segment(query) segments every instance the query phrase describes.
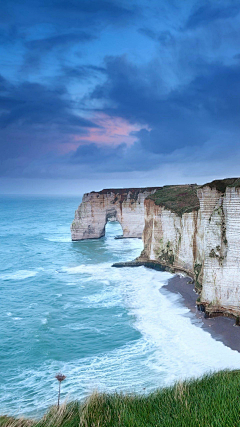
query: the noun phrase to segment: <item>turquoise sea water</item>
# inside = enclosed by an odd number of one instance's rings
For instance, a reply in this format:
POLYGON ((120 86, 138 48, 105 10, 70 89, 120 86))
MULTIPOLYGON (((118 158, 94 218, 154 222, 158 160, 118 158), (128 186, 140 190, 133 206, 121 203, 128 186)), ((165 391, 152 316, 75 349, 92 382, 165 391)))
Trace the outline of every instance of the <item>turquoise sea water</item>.
POLYGON ((172 275, 140 267, 120 269, 110 267, 114 262, 134 259, 142 251, 142 241, 138 239, 114 239, 115 235, 122 234, 121 226, 117 223, 109 223, 106 228, 106 235, 103 239, 80 242, 71 242, 70 225, 81 198, 45 197, 0 197, 0 208, 1 235, 0 244, 1 257, 0 272, 0 413, 34 416, 40 416, 52 404, 56 403, 58 384, 54 377, 57 372, 62 371, 67 377, 62 386, 62 399, 81 399, 95 390, 134 392, 144 393, 186 377, 198 376, 210 370, 226 368, 240 368, 240 354, 231 350, 215 340, 206 332, 194 325, 194 320, 176 295, 159 293, 159 289, 172 275))

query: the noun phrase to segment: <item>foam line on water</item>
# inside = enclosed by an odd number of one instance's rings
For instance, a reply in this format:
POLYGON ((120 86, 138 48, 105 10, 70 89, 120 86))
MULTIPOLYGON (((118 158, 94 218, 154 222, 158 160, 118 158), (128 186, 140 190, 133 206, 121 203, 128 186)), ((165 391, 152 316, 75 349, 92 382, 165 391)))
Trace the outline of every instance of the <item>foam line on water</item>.
POLYGON ((70 237, 69 236, 63 237, 65 236, 55 236, 57 237, 53 237, 43 238, 46 240, 50 242, 61 243, 71 243, 72 241, 70 237))
POLYGON ((0 275, 0 278, 5 281, 10 280, 23 280, 32 277, 37 276, 35 275, 39 272, 38 271, 24 270, 20 270, 10 273, 5 273, 0 275))

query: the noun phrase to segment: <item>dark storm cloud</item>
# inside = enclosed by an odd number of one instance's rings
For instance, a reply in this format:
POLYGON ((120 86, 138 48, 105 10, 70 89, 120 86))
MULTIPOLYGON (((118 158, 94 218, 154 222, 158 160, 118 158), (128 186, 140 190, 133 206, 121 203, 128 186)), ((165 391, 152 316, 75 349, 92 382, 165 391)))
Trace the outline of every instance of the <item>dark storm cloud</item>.
POLYGON ((151 74, 127 61, 125 57, 117 58, 107 58, 106 65, 108 80, 93 91, 92 98, 109 100, 109 107, 105 110, 109 114, 123 117, 129 121, 148 125, 152 130, 140 130, 136 135, 146 150, 156 153, 168 153, 187 146, 201 145, 207 141, 217 129, 232 130, 239 128, 239 119, 240 107, 239 103, 240 91, 240 66, 225 66, 221 64, 205 65, 203 74, 197 76, 189 83, 166 94, 156 90, 155 80, 151 81, 151 74))
POLYGON ((84 165, 96 172, 130 172, 136 170, 147 171, 159 165, 163 158, 161 155, 155 155, 146 151, 142 145, 138 142, 129 147, 124 143, 123 143, 116 147, 106 146, 99 146, 95 143, 79 146, 77 150, 69 155, 66 163, 72 166, 84 165))
POLYGON ((234 17, 239 14, 240 10, 240 5, 236 3, 229 2, 227 6, 216 3, 218 2, 210 3, 209 3, 199 7, 190 15, 185 25, 185 29, 194 29, 197 27, 206 25, 211 23, 220 19, 225 19, 234 17))
POLYGON ((126 145, 122 144, 114 148, 110 146, 100 147, 95 144, 96 143, 91 143, 91 144, 79 146, 77 150, 70 156, 70 162, 78 164, 97 164, 102 163, 110 161, 116 161, 118 156, 122 157, 126 149, 126 145), (102 160, 99 162, 100 158, 102 160))
POLYGON ((4 128, 11 125, 16 124, 21 128, 26 125, 47 126, 51 124, 60 126, 62 130, 66 130, 70 127, 98 127, 96 124, 77 115, 72 111, 73 109, 70 101, 64 98, 67 94, 65 89, 63 87, 57 88, 50 88, 41 84, 26 82, 17 86, 11 85, 5 80, 3 78, 1 92, 2 92, 1 101, 1 106, 0 127, 4 128))
POLYGON ((68 143, 72 141, 72 135, 87 135, 90 128, 99 128, 97 124, 78 115, 73 107, 71 100, 69 100, 67 92, 64 88, 52 88, 39 84, 27 82, 17 85, 12 85, 5 79, 0 76, 0 149, 2 166, 1 173, 23 173, 22 165, 31 159, 42 155, 49 150, 48 146, 52 144, 68 143), (19 170, 11 159, 18 159, 19 170))

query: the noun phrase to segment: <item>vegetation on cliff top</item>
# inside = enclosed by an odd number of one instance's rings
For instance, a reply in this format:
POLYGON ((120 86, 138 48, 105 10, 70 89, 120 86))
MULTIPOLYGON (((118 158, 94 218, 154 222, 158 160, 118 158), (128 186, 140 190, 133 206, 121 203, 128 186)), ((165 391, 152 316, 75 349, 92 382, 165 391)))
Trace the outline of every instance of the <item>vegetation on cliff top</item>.
POLYGON ((215 188, 220 192, 225 193, 227 187, 240 187, 240 178, 227 178, 225 179, 219 180, 215 180, 209 183, 204 184, 201 188, 208 186, 209 187, 212 189, 215 188))
POLYGON ((185 213, 191 212, 200 208, 199 200, 197 196, 197 191, 198 187, 195 183, 190 185, 186 185, 166 186, 159 188, 155 193, 148 196, 147 199, 154 200, 155 204, 164 207, 169 210, 176 213, 177 215, 181 216, 185 213))
POLYGON ((228 427, 239 426, 240 402, 239 393, 240 375, 239 371, 224 371, 205 376, 200 379, 178 383, 172 387, 159 390, 149 395, 98 394, 94 393, 85 403, 75 402, 61 406, 59 410, 54 406, 40 421, 35 421, 23 419, 19 420, 5 416, 0 417, 0 427, 7 427, 97 427, 198 427, 228 427))

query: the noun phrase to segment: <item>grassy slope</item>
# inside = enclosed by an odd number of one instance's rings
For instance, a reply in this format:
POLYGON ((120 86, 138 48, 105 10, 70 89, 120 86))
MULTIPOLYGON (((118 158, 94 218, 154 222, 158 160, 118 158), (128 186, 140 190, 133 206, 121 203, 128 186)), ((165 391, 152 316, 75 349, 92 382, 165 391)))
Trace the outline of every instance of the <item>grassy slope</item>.
POLYGON ((16 420, 6 417, 0 417, 0 426, 23 427, 27 426, 36 427, 138 427, 154 427, 158 426, 167 427, 193 427, 197 426, 208 427, 229 427, 240 426, 240 371, 225 371, 206 376, 201 379, 177 384, 173 387, 163 389, 147 396, 139 396, 115 394, 94 394, 84 403, 73 402, 57 410, 53 408, 39 421, 16 420))
POLYGON ((234 188, 240 187, 240 178, 228 178, 220 180, 215 180, 209 183, 204 184, 202 187, 208 186, 211 188, 215 188, 220 192, 224 193, 227 187, 236 187, 234 188))
POLYGON ((200 206, 198 197, 197 196, 197 190, 198 186, 196 184, 188 185, 165 186, 160 188, 153 194, 147 198, 154 200, 155 204, 161 206, 165 207, 165 208, 170 210, 180 216, 186 212, 190 212, 194 210, 198 210, 200 206))

